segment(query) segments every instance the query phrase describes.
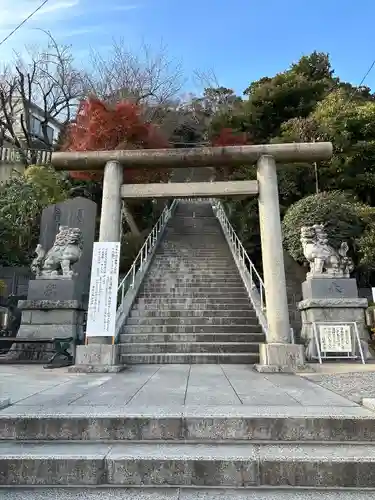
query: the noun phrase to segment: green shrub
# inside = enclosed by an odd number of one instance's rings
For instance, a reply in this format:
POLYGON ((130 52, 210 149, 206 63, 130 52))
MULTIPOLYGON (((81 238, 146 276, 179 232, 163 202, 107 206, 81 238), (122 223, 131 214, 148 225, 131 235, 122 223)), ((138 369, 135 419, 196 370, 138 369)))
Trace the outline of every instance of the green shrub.
MULTIPOLYGON (((324 224, 326 228, 329 242, 334 248, 338 248, 342 241, 346 241, 351 247, 351 251, 355 253, 359 251, 358 242, 369 223, 370 219, 365 205, 358 203, 353 199, 353 195, 344 192, 336 191, 325 192, 308 196, 291 205, 285 214, 283 221, 284 245, 292 257, 299 262, 304 262, 303 252, 300 240, 300 231, 302 226, 307 226, 315 224, 324 224)), ((355 259, 357 263, 360 259, 355 259)))

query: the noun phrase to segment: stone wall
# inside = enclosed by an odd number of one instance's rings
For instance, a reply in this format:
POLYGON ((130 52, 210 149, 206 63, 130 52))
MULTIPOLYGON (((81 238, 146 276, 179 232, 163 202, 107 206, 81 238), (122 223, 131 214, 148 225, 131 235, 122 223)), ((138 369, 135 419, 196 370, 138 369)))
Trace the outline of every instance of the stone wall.
POLYGON ((10 295, 23 296, 27 296, 28 286, 30 280, 32 276, 30 268, 26 267, 0 267, 0 280, 4 281, 7 287, 4 296, 6 297, 10 295))
POLYGON ((7 182, 10 179, 15 175, 21 174, 23 173, 25 169, 24 165, 20 164, 10 163, 6 163, 0 162, 0 184, 7 182))
POLYGON ((293 328, 296 342, 298 340, 302 326, 301 315, 297 306, 298 302, 302 300, 302 284, 305 280, 306 273, 306 269, 295 261, 288 253, 284 251, 284 260, 286 280, 288 302, 291 327, 293 328))

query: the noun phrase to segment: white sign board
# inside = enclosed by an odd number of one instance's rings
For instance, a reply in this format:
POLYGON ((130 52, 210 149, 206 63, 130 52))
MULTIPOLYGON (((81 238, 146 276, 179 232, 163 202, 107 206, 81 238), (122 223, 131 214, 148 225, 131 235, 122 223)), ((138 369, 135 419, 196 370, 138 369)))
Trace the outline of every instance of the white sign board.
POLYGON ((88 307, 86 337, 100 337, 105 336, 112 337, 115 335, 117 300, 117 295, 119 276, 120 242, 95 242, 93 248, 93 253, 91 273, 89 301, 88 307))
POLYGON ((337 324, 333 325, 319 325, 320 348, 321 352, 328 353, 352 353, 352 345, 351 326, 346 324, 341 325, 337 324))

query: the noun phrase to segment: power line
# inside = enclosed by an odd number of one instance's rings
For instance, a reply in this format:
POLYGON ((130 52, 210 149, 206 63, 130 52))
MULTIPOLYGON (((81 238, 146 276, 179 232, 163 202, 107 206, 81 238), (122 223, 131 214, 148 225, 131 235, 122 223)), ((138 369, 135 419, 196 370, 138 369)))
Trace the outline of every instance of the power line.
POLYGON ((0 46, 3 44, 19 29, 32 17, 50 0, 44 0, 34 11, 19 24, 0 42, 0 46))
POLYGON ((363 84, 365 80, 375 66, 375 58, 367 71, 363 77, 360 83, 354 90, 349 97, 349 98, 345 106, 346 106, 350 103, 353 98, 355 94, 360 88, 363 84))

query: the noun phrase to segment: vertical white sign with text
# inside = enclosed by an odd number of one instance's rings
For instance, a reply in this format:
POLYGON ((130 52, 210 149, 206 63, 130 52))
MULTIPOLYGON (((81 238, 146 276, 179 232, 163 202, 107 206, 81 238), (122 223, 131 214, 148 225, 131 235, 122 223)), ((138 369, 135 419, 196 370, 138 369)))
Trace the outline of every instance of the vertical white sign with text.
POLYGON ((114 337, 115 333, 117 302, 117 295, 119 276, 120 242, 95 242, 93 248, 93 254, 91 272, 90 289, 87 320, 86 337, 114 337))

